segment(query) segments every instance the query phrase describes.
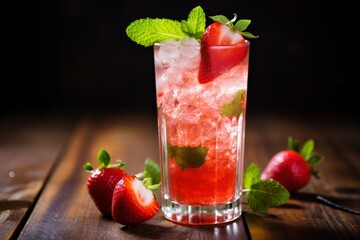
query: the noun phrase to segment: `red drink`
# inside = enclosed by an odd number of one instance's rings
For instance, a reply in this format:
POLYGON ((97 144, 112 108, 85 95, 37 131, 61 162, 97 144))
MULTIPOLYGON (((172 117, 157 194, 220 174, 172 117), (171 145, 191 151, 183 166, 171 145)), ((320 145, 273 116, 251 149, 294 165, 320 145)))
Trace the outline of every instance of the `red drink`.
POLYGON ((249 42, 240 45, 224 46, 207 46, 215 51, 232 51, 237 48, 244 48, 247 54, 234 66, 219 73, 213 81, 200 83, 198 78, 200 61, 200 45, 196 42, 189 42, 184 45, 178 42, 174 42, 166 44, 155 44, 154 49, 159 131, 162 176, 163 206, 164 215, 169 219, 186 224, 210 224, 230 221, 241 215, 241 190, 243 175, 243 156, 248 68, 249 42))

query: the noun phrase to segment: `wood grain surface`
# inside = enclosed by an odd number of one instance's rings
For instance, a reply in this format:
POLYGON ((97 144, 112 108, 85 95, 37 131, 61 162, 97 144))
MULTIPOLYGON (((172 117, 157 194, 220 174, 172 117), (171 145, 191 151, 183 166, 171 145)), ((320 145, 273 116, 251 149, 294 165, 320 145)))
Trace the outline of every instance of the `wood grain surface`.
POLYGON ((83 169, 83 164, 88 161, 96 165, 97 152, 101 148, 107 149, 114 160, 120 159, 126 162, 126 170, 132 173, 142 172, 144 160, 149 157, 158 162, 158 146, 156 117, 152 115, 104 114, 90 114, 78 116, 50 114, 37 116, 25 115, 16 115, 0 119, 0 239, 255 239, 360 239, 360 216, 332 208, 317 201, 315 196, 320 195, 340 204, 360 210, 360 140, 358 119, 352 117, 327 115, 297 116, 293 114, 262 115, 250 114, 247 119, 245 160, 245 167, 254 162, 263 169, 270 157, 280 150, 286 148, 287 137, 292 136, 302 142, 311 137, 316 141, 315 150, 323 154, 326 158, 318 167, 321 173, 321 180, 312 178, 309 185, 296 194, 284 205, 270 208, 269 214, 259 214, 252 212, 244 200, 244 212, 241 218, 231 223, 217 226, 195 227, 181 226, 166 220, 160 212, 152 219, 133 227, 123 226, 100 215, 87 193, 86 182, 88 175, 83 169))

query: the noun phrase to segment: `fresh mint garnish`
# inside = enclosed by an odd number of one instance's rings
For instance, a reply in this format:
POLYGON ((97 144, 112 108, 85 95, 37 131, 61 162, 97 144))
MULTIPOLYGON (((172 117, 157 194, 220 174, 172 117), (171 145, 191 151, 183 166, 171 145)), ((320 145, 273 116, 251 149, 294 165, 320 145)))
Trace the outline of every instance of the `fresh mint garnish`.
POLYGON ((260 169, 256 164, 251 163, 245 172, 244 177, 244 185, 245 189, 242 191, 246 193, 246 199, 251 209, 255 212, 263 213, 267 213, 270 206, 278 206, 284 204, 290 197, 290 193, 278 182, 272 179, 260 180, 260 169))
POLYGON ((205 14, 203 10, 200 6, 198 6, 191 10, 188 16, 188 19, 180 21, 163 18, 162 19, 156 18, 148 18, 136 20, 129 25, 126 29, 126 33, 131 40, 137 43, 146 47, 169 40, 173 40, 180 41, 185 37, 189 37, 197 39, 199 41, 205 29, 206 23, 205 14))
POLYGON ((222 105, 222 114, 227 116, 239 118, 239 117, 243 110, 242 105, 244 104, 245 100, 246 93, 245 90, 241 90, 237 92, 230 103, 226 103, 222 105))
POLYGON ((173 146, 169 143, 167 143, 168 158, 172 159, 174 158, 176 162, 177 165, 183 170, 187 168, 195 168, 199 167, 205 163, 205 158, 207 154, 209 148, 200 146, 192 147, 185 146, 181 147, 177 146, 173 146))
POLYGON ((126 32, 129 38, 135 42, 146 47, 151 46, 155 43, 159 43, 171 39, 179 41, 185 37, 185 33, 181 30, 181 23, 177 21, 166 19, 155 19, 148 18, 144 19, 140 19, 133 22, 127 27, 126 32))
POLYGON ((213 21, 222 23, 227 25, 232 29, 237 31, 245 38, 250 39, 254 39, 259 37, 260 36, 256 36, 249 32, 245 31, 250 24, 251 22, 251 20, 245 19, 241 19, 236 22, 234 26, 234 22, 236 21, 237 16, 238 15, 234 14, 234 18, 230 20, 225 16, 221 15, 210 16, 210 17, 213 21))
POLYGON ((206 19, 205 14, 203 10, 200 6, 197 6, 189 13, 187 21, 183 20, 181 22, 181 28, 185 34, 198 40, 198 42, 201 38, 205 30, 206 24, 206 19))

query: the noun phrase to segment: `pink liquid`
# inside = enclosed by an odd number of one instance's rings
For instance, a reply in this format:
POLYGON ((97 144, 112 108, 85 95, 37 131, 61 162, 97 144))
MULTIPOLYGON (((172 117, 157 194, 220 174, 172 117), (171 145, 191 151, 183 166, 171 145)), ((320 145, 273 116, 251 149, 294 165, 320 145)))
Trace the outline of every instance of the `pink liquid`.
POLYGON ((168 52, 174 55, 169 59, 162 60, 161 55, 166 55, 166 51, 159 50, 159 46, 155 46, 155 64, 158 114, 159 134, 161 149, 161 158, 163 194, 173 201, 181 204, 192 205, 215 205, 227 203, 239 198, 242 179, 242 163, 244 140, 245 116, 248 67, 248 56, 240 63, 211 82, 204 84, 198 83, 198 69, 200 60, 199 51, 199 46, 187 46, 178 53, 173 53, 174 49, 169 48, 168 52), (180 147, 204 147, 208 150, 205 158, 205 162, 200 166, 181 169, 174 158, 169 158, 167 144, 180 147), (238 103, 243 112, 238 116, 229 116, 224 114, 223 106, 232 102, 235 95, 241 91, 245 96, 238 103))

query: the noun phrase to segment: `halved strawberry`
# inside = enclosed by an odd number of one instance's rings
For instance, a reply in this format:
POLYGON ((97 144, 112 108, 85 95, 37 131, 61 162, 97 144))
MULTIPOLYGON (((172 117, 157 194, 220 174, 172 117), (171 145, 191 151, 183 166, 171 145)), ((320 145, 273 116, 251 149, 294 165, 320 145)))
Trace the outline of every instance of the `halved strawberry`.
POLYGON ((128 174, 121 168, 126 164, 121 162, 117 164, 113 165, 110 164, 111 162, 110 156, 105 149, 101 149, 98 154, 98 161, 100 165, 97 169, 93 169, 90 163, 86 163, 83 168, 92 174, 87 178, 87 186, 89 194, 98 209, 103 215, 107 217, 111 217, 112 197, 114 188, 119 181, 128 174))
POLYGON ((243 32, 251 22, 250 20, 240 20, 234 25, 233 23, 236 19, 236 15, 231 21, 221 15, 211 17, 215 22, 207 27, 201 39, 201 50, 200 48, 201 58, 198 76, 198 81, 203 84, 210 82, 223 73, 229 70, 241 62, 247 55, 249 50, 249 46, 244 38, 245 35, 248 38, 254 38, 258 37, 247 32, 243 32), (215 48, 211 46, 224 46, 215 48))
POLYGON ((125 225, 134 225, 145 221, 156 215, 160 207, 155 197, 153 192, 144 185, 139 179, 132 175, 133 176, 128 175, 118 182, 115 188, 113 193, 112 206, 112 215, 114 220, 119 223, 125 225))

